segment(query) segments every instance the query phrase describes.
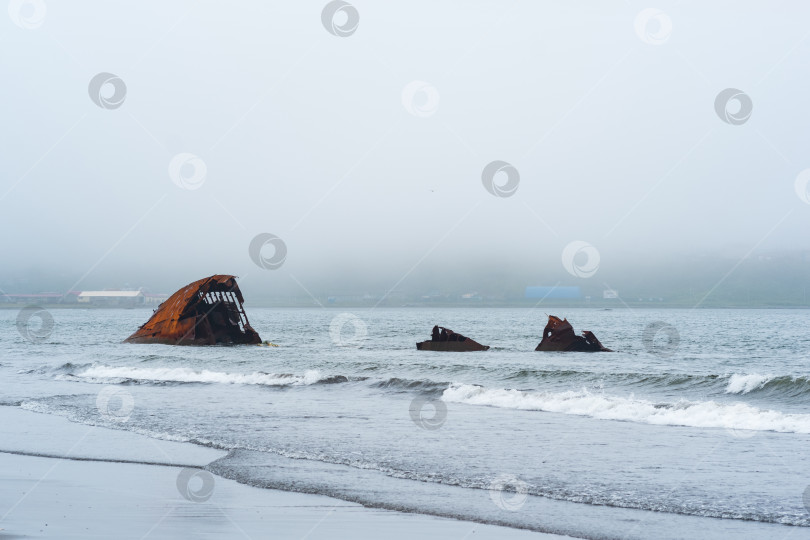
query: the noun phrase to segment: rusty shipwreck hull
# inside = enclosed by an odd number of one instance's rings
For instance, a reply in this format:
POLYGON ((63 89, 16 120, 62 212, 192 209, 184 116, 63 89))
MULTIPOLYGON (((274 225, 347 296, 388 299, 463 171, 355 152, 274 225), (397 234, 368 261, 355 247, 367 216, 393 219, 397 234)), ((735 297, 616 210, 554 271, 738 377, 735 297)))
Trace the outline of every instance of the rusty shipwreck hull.
POLYGON ((417 350, 455 352, 460 352, 487 351, 490 347, 479 343, 472 339, 457 333, 447 328, 435 326, 433 332, 432 340, 416 343, 417 350))
POLYGON ((550 314, 548 322, 543 332, 543 338, 534 351, 555 351, 578 352, 612 352, 611 350, 603 346, 592 332, 588 331, 583 331, 581 336, 576 335, 571 324, 565 319, 561 319, 550 314))
POLYGON ((128 343, 156 343, 174 345, 258 344, 262 342, 258 334, 250 325, 243 307, 244 299, 237 285, 235 276, 227 275, 215 275, 194 282, 180 289, 159 306, 150 319, 135 332, 124 341, 128 343))

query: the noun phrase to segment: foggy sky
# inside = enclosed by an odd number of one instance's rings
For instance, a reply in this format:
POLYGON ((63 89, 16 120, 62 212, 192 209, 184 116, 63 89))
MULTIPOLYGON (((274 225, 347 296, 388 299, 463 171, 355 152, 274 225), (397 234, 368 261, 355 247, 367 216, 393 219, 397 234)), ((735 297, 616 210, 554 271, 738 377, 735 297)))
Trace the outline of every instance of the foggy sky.
POLYGON ((40 25, 24 5, 23 22, 0 13, 0 229, 0 287, 86 289, 143 286, 167 292, 212 273, 236 273, 245 293, 292 293, 419 287, 460 278, 471 288, 500 279, 526 285, 584 285, 644 264, 663 273, 691 257, 727 256, 729 266, 706 268, 719 278, 749 252, 809 250, 810 208, 795 191, 796 176, 809 167, 807 77, 810 54, 806 3, 664 2, 655 6, 665 14, 637 31, 635 18, 650 5, 634 2, 351 2, 360 17, 356 32, 344 37, 332 35, 321 21, 325 0, 298 2, 48 2, 40 25), (260 269, 247 254, 251 239, 262 232, 279 236, 287 246, 287 258, 278 270, 260 269), (560 255, 571 241, 586 241, 599 251, 598 275, 579 278, 565 271, 560 255), (737 126, 722 121, 715 109, 715 97, 728 87, 742 90, 753 103, 751 118, 737 126), (519 187, 511 197, 494 197, 482 185, 482 169, 498 159, 519 171, 519 187), (205 163, 206 175, 198 189, 183 189, 170 178, 169 163, 179 153, 195 154, 205 163), (89 96, 90 80, 107 71, 127 84, 123 105, 107 110, 89 96), (403 101, 403 89, 422 80, 429 89, 403 101))

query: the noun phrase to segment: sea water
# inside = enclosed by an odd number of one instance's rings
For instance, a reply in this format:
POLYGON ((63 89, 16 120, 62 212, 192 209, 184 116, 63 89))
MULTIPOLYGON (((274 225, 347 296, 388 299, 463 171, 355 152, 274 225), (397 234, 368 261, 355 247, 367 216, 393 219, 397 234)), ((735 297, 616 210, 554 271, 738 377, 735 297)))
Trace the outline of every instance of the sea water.
POLYGON ((278 347, 241 346, 185 347, 120 343, 150 316, 148 310, 51 309, 55 328, 45 339, 25 339, 16 328, 17 310, 0 310, 0 405, 66 417, 72 421, 227 450, 229 455, 207 466, 210 472, 258 487, 324 494, 374 507, 437 515, 590 538, 810 538, 810 310, 702 310, 554 309, 550 313, 567 317, 577 331, 590 330, 614 353, 534 353, 547 318, 545 309, 421 308, 247 309, 253 328, 278 347), (492 347, 488 352, 454 353, 416 351, 415 343, 429 338, 433 324, 443 325, 492 347))

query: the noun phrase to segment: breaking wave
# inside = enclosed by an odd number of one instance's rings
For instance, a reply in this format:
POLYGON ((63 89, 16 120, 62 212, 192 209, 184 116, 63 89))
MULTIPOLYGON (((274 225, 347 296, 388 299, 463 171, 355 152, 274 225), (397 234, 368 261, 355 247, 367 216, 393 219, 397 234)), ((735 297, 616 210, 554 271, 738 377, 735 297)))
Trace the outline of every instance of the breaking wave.
POLYGON ((92 365, 58 376, 57 378, 103 384, 120 383, 210 383, 273 386, 303 386, 321 383, 325 384, 347 382, 349 378, 342 376, 323 377, 319 370, 309 370, 300 375, 294 374, 281 374, 260 372, 244 373, 236 373, 205 370, 195 370, 188 368, 150 368, 116 367, 101 365, 92 365))
POLYGON ((738 430, 771 431, 810 434, 810 414, 787 414, 776 411, 759 409, 744 403, 719 403, 712 401, 692 401, 682 400, 672 403, 656 403, 641 399, 592 393, 587 390, 558 392, 527 391, 512 389, 488 389, 483 386, 453 383, 442 393, 442 401, 514 409, 543 411, 591 417, 597 419, 627 421, 657 425, 667 425, 706 428, 722 428, 738 430))
POLYGON ((721 396, 727 394, 762 396, 778 399, 787 398, 801 398, 805 401, 810 395, 810 377, 791 375, 782 375, 751 373, 711 374, 618 372, 599 372, 568 370, 521 370, 502 378, 503 382, 511 386, 536 387, 541 384, 556 383, 570 387, 601 387, 607 385, 622 387, 632 390, 700 391, 702 395, 711 394, 721 396))
MULTIPOLYGON (((507 387, 539 388, 551 384, 548 390, 561 391, 568 388, 600 388, 610 386, 641 392, 652 390, 695 392, 713 396, 744 395, 777 399, 799 399, 804 402, 810 399, 810 377, 753 373, 709 374, 622 372, 608 372, 569 370, 522 369, 502 375, 501 382, 507 387)), ((59 379, 89 382, 168 385, 191 383, 210 383, 279 386, 304 386, 314 384, 342 383, 369 380, 367 376, 322 375, 318 370, 308 370, 301 374, 257 372, 247 373, 229 372, 181 367, 116 367, 97 362, 87 363, 68 363, 57 366, 40 366, 17 371, 18 374, 38 374, 55 375, 59 379)), ((437 394, 445 390, 455 377, 453 371, 448 371, 443 379, 374 378, 368 381, 371 387, 392 392, 414 392, 437 394)))
POLYGON ((755 374, 745 375, 734 374, 730 377, 725 393, 734 394, 761 394, 781 398, 793 398, 806 397, 810 392, 810 378, 802 376, 792 376, 786 375, 780 376, 755 374))
POLYGON ((761 388, 775 377, 772 375, 748 374, 748 375, 733 374, 730 378, 726 389, 726 393, 741 394, 746 394, 750 392, 761 388))

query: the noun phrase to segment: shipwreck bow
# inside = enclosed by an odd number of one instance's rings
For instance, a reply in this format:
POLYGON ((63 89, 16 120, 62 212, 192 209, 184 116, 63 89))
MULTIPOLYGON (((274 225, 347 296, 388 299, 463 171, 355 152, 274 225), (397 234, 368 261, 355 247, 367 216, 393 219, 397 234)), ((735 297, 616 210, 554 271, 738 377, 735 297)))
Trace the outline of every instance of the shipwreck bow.
POLYGON ((180 289, 159 306, 150 319, 124 341, 130 343, 158 343, 174 345, 256 344, 262 343, 258 334, 250 325, 243 306, 244 299, 233 275, 215 275, 194 282, 180 289))

